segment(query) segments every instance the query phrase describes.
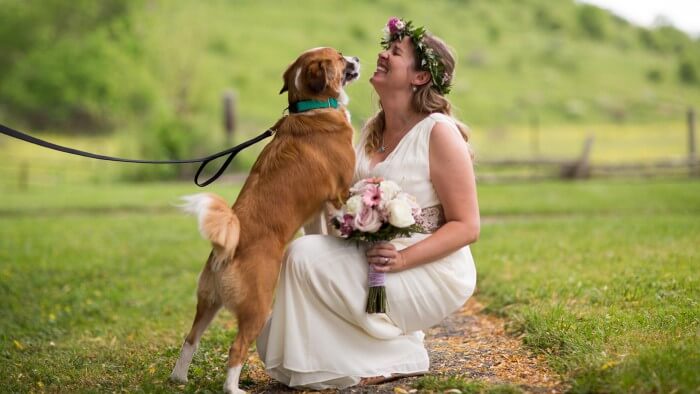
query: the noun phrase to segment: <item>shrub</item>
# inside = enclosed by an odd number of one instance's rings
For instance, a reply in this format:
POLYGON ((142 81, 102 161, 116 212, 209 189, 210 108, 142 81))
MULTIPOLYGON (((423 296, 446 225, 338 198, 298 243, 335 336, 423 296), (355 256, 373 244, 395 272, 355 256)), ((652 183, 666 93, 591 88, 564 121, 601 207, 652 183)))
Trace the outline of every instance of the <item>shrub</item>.
POLYGON ((607 29, 607 16, 604 11, 594 6, 588 5, 581 5, 578 10, 577 17, 579 25, 585 34, 594 39, 603 39, 606 37, 607 29))
POLYGON ((688 59, 684 59, 680 61, 678 68, 678 72, 679 78, 682 82, 687 83, 696 83, 698 80, 698 72, 695 64, 688 59))
POLYGON ((652 69, 648 71, 646 76, 649 81, 657 83, 657 82, 661 82, 663 78, 661 71, 658 69, 652 69))

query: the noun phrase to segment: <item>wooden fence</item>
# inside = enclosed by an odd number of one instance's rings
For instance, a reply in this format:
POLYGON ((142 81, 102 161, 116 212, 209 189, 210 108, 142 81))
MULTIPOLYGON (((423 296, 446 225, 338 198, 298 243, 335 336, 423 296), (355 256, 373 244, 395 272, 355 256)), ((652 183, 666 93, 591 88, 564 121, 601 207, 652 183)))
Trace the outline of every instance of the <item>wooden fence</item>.
POLYGON ((639 162, 630 162, 607 164, 596 164, 591 161, 591 154, 594 144, 594 137, 590 136, 585 139, 581 152, 578 157, 561 158, 549 157, 540 157, 529 159, 517 159, 485 160, 477 161, 477 173, 480 181, 497 182, 528 181, 550 179, 581 179, 607 177, 700 177, 700 162, 698 158, 696 147, 696 119, 695 112, 691 107, 687 113, 688 150, 686 159, 667 159, 639 162))

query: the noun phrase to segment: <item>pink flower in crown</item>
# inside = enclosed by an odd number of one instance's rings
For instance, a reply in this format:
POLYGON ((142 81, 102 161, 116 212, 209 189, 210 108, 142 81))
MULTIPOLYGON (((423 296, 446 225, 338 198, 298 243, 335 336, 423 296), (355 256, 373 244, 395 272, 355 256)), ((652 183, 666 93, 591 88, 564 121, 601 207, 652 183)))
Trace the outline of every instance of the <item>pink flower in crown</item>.
POLYGON ((366 205, 359 214, 355 216, 353 224, 356 229, 363 232, 375 233, 374 232, 378 231, 382 224, 381 218, 379 213, 374 209, 366 205))
POLYGON ((394 34, 402 30, 405 26, 404 22, 400 19, 396 17, 392 17, 388 20, 387 25, 389 29, 389 33, 393 35, 394 34))
POLYGON ((362 193, 362 200, 366 207, 374 207, 379 205, 381 201, 381 191, 378 184, 366 184, 362 193))

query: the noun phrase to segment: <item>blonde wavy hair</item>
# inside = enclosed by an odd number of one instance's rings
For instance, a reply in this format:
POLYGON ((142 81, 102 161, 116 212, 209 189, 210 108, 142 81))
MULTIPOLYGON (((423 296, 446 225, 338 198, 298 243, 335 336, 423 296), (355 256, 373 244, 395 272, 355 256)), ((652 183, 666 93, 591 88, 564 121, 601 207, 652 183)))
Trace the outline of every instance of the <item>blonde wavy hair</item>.
MULTIPOLYGON (((428 83, 415 87, 417 88, 413 95, 411 103, 412 109, 422 114, 441 113, 452 117, 452 105, 448 99, 436 90, 432 88, 433 83, 432 78, 428 83)), ((381 143, 382 134, 385 126, 385 115, 380 103, 380 108, 378 112, 368 120, 363 129, 367 135, 365 142, 365 151, 369 154, 377 150, 381 143)), ((425 44, 432 49, 439 55, 451 83, 453 78, 456 62, 453 53, 443 40, 427 32, 423 39, 425 44)), ((469 131, 468 127, 459 121, 453 118, 465 141, 468 142, 469 138, 469 131)), ((417 60, 414 66, 416 71, 420 71, 417 60)))

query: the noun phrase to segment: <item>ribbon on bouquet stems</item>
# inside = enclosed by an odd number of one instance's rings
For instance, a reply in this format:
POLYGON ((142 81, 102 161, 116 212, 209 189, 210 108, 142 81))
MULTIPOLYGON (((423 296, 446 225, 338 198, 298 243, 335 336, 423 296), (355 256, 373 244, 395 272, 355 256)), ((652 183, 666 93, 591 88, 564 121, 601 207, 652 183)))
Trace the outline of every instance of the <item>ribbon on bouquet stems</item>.
POLYGON ((385 283, 386 279, 386 273, 375 271, 375 265, 370 263, 368 273, 368 285, 369 289, 366 308, 366 313, 387 313, 387 299, 385 283))

